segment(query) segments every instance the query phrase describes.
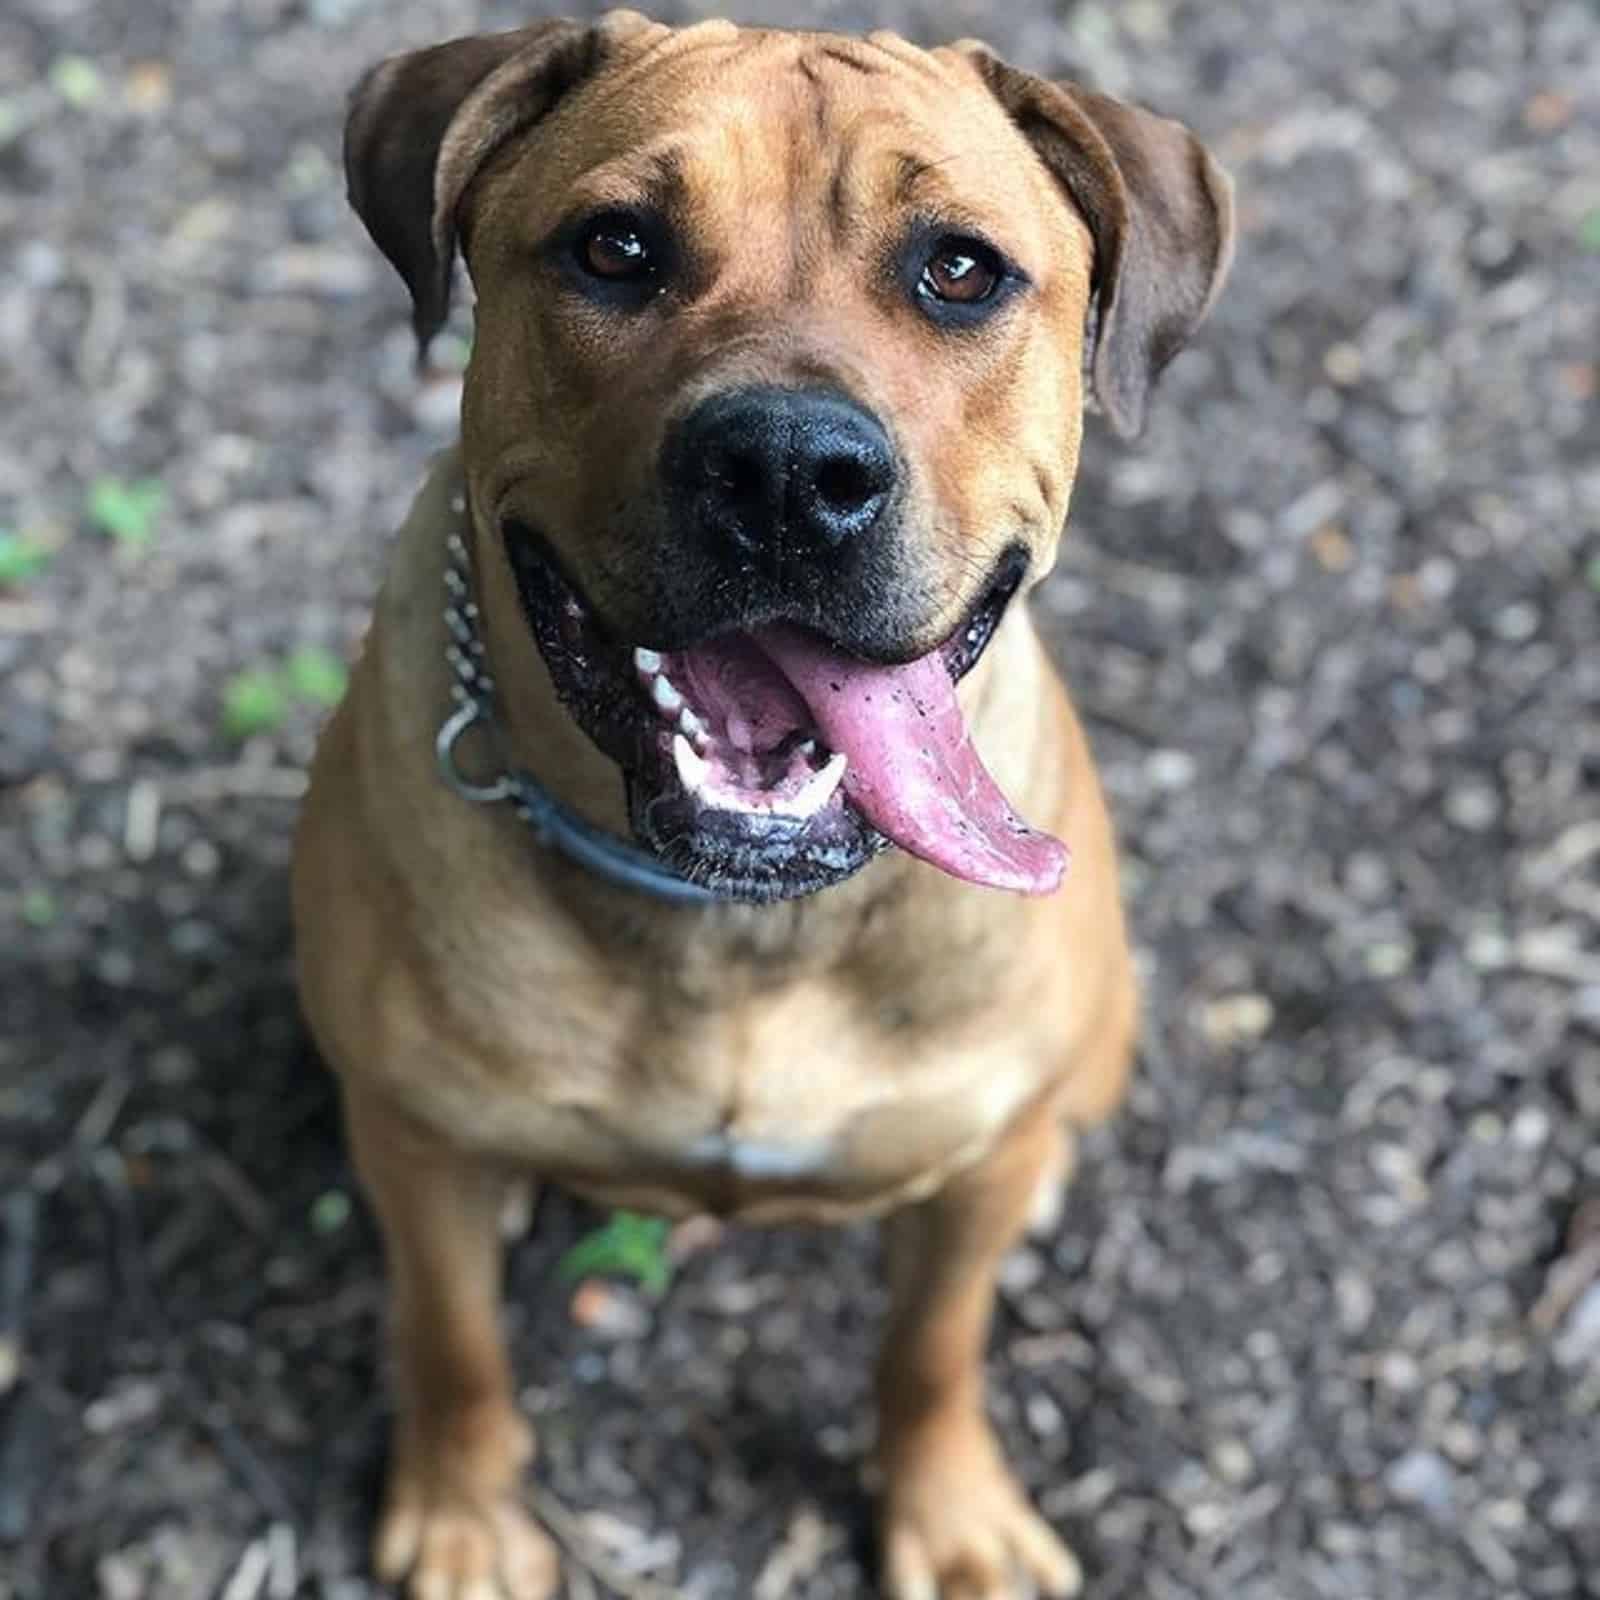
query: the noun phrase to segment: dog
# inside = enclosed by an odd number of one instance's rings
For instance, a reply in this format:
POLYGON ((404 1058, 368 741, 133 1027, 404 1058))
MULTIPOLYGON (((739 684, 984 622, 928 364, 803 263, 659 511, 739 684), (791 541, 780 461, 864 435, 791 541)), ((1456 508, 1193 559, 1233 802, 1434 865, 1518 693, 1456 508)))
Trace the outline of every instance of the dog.
POLYGON ((890 1308, 876 1383, 881 1589, 894 1600, 1076 1593, 1080 1566, 1010 1475, 985 1415, 981 1363, 1000 1260, 1071 1167, 1074 1135, 1116 1108, 1129 1070, 1138 1012, 1109 821, 1085 737, 1031 623, 1023 597, 1050 570, 1067 516, 1086 408, 1135 433, 1156 376, 1206 316, 1227 271, 1233 240, 1231 183, 1191 132, 1129 104, 1013 68, 974 41, 926 52, 901 40, 704 25, 678 30, 619 12, 456 41, 380 63, 352 95, 345 156, 352 206, 408 287, 422 349, 446 320, 458 251, 477 293, 459 446, 440 457, 403 527, 349 693, 322 735, 296 841, 293 886, 302 1006, 340 1086, 354 1160, 381 1227, 389 1275, 397 1416, 373 1562, 418 1600, 546 1600, 560 1583, 556 1552, 517 1494, 531 1450, 498 1328, 499 1211, 509 1184, 537 1175, 609 1206, 763 1221, 884 1217, 890 1308))

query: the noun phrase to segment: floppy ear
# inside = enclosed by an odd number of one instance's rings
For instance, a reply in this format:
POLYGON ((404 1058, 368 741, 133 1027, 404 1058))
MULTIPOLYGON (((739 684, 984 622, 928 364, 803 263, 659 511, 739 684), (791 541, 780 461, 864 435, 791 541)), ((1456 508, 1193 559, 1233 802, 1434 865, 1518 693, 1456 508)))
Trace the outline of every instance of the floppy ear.
POLYGON ((376 244, 398 270, 413 299, 413 324, 422 355, 447 316, 460 210, 471 182, 489 156, 507 140, 540 120, 562 96, 598 71, 620 41, 652 24, 634 12, 613 12, 593 26, 562 20, 550 21, 512 32, 464 38, 378 63, 353 90, 343 141, 348 197, 376 244))
POLYGON ((1074 202, 1094 240, 1093 313, 1087 358, 1093 395, 1119 434, 1130 438, 1142 429, 1149 390, 1157 375, 1190 338, 1215 301, 1231 264, 1234 242, 1232 181, 1193 134, 1181 124, 1074 84, 1049 82, 1004 63, 982 45, 968 40, 957 47, 971 62, 1074 202))

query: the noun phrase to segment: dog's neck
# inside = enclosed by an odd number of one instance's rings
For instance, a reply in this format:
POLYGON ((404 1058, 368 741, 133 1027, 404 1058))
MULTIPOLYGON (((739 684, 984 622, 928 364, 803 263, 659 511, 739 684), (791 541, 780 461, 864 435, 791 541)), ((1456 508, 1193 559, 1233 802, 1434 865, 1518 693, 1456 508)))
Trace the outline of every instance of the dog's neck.
MULTIPOLYGON (((910 874, 927 870, 895 851, 879 856, 851 879, 817 895, 763 906, 713 898, 687 906, 608 881, 584 865, 537 843, 510 803, 472 805, 446 791, 439 801, 475 817, 486 854, 501 884, 527 873, 527 894, 573 920, 599 948, 677 975, 676 985, 726 996, 745 982, 781 984, 799 967, 827 965, 879 904, 900 898, 910 874), (688 917, 692 919, 698 963, 682 961, 688 917)), ((502 759, 490 759, 477 726, 462 735, 451 753, 457 774, 470 785, 491 788, 505 765, 527 770, 584 832, 623 844, 630 824, 618 771, 562 709, 517 604, 502 544, 483 526, 463 530, 473 570, 477 626, 495 682, 502 759)), ((451 634, 445 615, 448 590, 448 542, 466 513, 459 448, 440 456, 402 532, 380 604, 391 636, 417 640, 415 650, 385 651, 378 667, 387 700, 408 741, 434 741, 460 707, 460 675, 446 654, 463 642, 451 634)))
POLYGON ((629 842, 594 825, 558 798, 530 767, 512 761, 499 740, 500 718, 494 678, 482 630, 470 555, 471 515, 464 489, 451 495, 449 505, 456 522, 446 537, 443 604, 447 635, 446 658, 452 677, 452 709, 442 723, 434 744, 441 775, 462 799, 474 804, 509 805, 540 843, 609 885, 674 905, 708 905, 728 899, 715 889, 692 881, 629 842), (455 751, 463 736, 476 726, 485 732, 496 765, 487 779, 468 779, 460 769, 455 751))

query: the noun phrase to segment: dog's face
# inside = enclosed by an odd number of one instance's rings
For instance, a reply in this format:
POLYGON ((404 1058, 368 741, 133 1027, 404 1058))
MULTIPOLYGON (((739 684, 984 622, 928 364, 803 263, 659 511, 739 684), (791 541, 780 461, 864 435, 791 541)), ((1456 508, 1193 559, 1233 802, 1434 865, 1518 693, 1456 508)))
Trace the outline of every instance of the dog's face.
POLYGON ((994 97, 966 64, 848 40, 709 28, 668 35, 565 97, 533 135, 492 163, 473 198, 468 255, 480 299, 463 424, 478 497, 498 518, 534 528, 608 628, 655 649, 683 648, 725 631, 790 620, 818 630, 867 659, 912 659, 949 638, 996 576, 1047 566, 1064 515, 1080 437, 1082 351, 1092 240, 994 97))
POLYGON ((635 833, 685 870, 750 898, 802 893, 853 871, 890 837, 963 876, 1035 888, 1051 869, 995 795, 951 806, 950 791, 979 788, 950 687, 979 659, 1009 601, 1052 563, 1078 459, 1089 320, 1099 327, 1088 370, 1115 422, 1136 426, 1146 385, 1202 314, 1224 270, 1229 234, 1225 180, 1176 125, 1020 75, 973 47, 926 53, 884 35, 866 41, 708 26, 678 32, 618 13, 594 29, 559 23, 399 59, 367 80, 352 115, 348 152, 355 204, 412 286, 424 338, 441 319, 457 230, 478 295, 463 415, 464 452, 478 525, 503 540, 524 610, 563 704, 628 777, 635 833), (911 743, 932 724, 931 796, 902 792, 911 743))

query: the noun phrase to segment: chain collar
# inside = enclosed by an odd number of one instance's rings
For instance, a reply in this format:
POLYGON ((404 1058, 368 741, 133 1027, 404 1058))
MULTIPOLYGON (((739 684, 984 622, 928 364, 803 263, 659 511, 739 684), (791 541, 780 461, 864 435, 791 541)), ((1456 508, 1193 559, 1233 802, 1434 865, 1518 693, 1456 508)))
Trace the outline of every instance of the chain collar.
POLYGON ((452 706, 435 739, 436 763, 445 782, 461 797, 476 804, 509 803, 539 841, 607 882, 677 904, 708 904, 725 897, 689 880, 644 851, 593 826, 555 797, 532 774, 505 763, 495 710, 495 684, 480 631, 481 611, 473 598, 470 555, 465 538, 466 500, 458 491, 449 504, 457 522, 447 538, 444 618, 448 639, 445 655, 452 675, 452 706), (476 725, 484 727, 498 770, 487 782, 474 782, 462 775, 454 753, 461 738, 476 725))

